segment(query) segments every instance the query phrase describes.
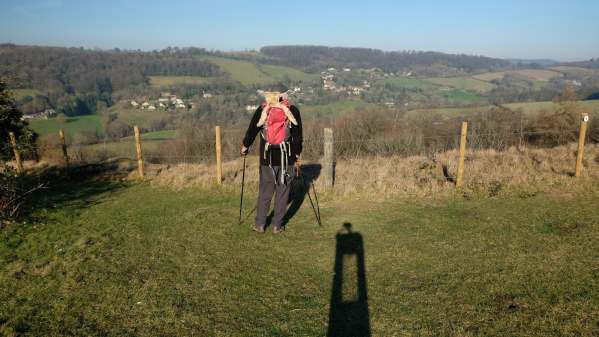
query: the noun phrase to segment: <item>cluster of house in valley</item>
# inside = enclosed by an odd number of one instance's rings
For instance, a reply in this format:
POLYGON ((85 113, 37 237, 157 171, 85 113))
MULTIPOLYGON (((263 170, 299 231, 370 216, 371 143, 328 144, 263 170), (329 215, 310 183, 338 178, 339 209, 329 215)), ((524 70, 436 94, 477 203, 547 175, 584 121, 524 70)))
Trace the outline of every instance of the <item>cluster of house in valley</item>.
POLYGON ((57 111, 56 113, 55 109, 48 108, 43 111, 33 114, 24 114, 21 118, 21 120, 38 119, 47 119, 58 116, 57 115, 57 111))
MULTIPOLYGON (((370 89, 370 84, 368 80, 364 80, 360 86, 344 86, 338 85, 335 81, 335 74, 339 71, 335 68, 330 67, 325 71, 321 71, 321 78, 323 82, 323 89, 338 92, 345 92, 349 95, 353 95, 358 96, 365 90, 370 89)), ((340 71, 348 73, 352 71, 351 68, 344 68, 340 71)))
MULTIPOLYGON (((165 110, 178 110, 185 111, 190 109, 194 107, 194 102, 177 97, 177 95, 167 92, 163 92, 157 100, 147 99, 131 100, 130 104, 133 108, 145 110, 154 111, 158 109, 165 110)), ((212 94, 208 93, 203 93, 202 98, 213 98, 212 94)))

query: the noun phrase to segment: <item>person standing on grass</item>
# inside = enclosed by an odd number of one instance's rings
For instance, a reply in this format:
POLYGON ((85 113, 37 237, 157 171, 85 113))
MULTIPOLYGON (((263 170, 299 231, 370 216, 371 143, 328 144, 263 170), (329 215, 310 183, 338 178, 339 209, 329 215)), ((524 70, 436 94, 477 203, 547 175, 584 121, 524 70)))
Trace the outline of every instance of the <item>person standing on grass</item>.
POLYGON ((289 103, 286 86, 279 86, 270 92, 265 92, 265 100, 255 112, 244 137, 241 149, 241 155, 246 156, 257 135, 260 134, 260 148, 259 189, 257 211, 254 230, 258 232, 264 232, 271 201, 273 194, 275 195, 274 214, 272 219, 273 233, 279 233, 284 229, 282 224, 287 208, 291 182, 294 176, 293 168, 299 171, 300 161, 300 155, 302 151, 302 123, 299 109, 289 103))

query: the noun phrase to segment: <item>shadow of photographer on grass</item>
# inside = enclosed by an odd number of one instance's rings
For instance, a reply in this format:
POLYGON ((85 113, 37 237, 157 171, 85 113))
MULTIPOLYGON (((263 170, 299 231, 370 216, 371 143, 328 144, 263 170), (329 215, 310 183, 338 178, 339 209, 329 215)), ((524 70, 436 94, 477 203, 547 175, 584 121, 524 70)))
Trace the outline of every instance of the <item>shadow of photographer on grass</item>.
POLYGON ((336 234, 336 243, 334 269, 330 306, 327 337, 362 337, 371 336, 365 266, 365 255, 363 239, 361 233, 353 232, 351 223, 344 223, 342 229, 336 234))

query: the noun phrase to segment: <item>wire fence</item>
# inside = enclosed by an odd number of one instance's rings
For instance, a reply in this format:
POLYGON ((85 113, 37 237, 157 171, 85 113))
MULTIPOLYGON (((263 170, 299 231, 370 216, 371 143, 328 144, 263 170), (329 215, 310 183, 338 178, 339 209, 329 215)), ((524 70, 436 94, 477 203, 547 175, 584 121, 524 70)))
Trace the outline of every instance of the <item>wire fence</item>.
MULTIPOLYGON (((437 153, 460 149, 460 126, 454 122, 415 129, 408 126, 386 125, 378 130, 361 121, 352 121, 352 125, 337 123, 333 129, 334 134, 332 148, 336 159, 378 156, 433 156, 437 153)), ((237 127, 221 128, 219 140, 215 136, 215 125, 204 125, 176 131, 175 137, 165 138, 154 138, 141 136, 140 140, 143 162, 150 164, 178 164, 217 163, 216 144, 220 142, 220 157, 224 161, 238 158, 245 130, 237 127)), ((58 164, 70 163, 71 165, 97 163, 110 159, 119 159, 138 160, 135 137, 89 142, 81 142, 73 135, 65 134, 64 145, 58 134, 54 137, 47 137, 33 144, 20 142, 17 149, 24 160, 43 160, 58 164)), ((568 144, 579 140, 582 123, 568 127, 548 129, 532 128, 528 122, 525 128, 522 121, 497 127, 469 121, 466 137, 466 149, 471 150, 495 149, 500 151, 513 147, 553 147, 568 144)), ((322 127, 317 124, 306 125, 303 131, 303 146, 302 159, 306 162, 319 162, 325 154, 325 139, 322 127)), ((599 135, 594 131, 583 134, 586 143, 599 141, 599 135)), ((258 155, 258 138, 251 149, 250 154, 258 155)), ((14 150, 10 144, 3 144, 5 152, 14 150)))

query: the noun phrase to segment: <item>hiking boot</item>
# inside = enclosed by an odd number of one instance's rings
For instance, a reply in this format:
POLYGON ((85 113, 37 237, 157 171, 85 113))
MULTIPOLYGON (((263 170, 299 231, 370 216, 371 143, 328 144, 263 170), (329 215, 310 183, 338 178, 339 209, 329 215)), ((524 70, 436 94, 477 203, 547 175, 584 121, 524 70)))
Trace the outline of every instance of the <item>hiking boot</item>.
POLYGON ((273 227, 273 232, 274 234, 278 234, 284 231, 284 228, 282 227, 273 227))
POLYGON ((252 229, 255 231, 259 233, 264 233, 265 231, 265 227, 263 226, 256 226, 252 229))

